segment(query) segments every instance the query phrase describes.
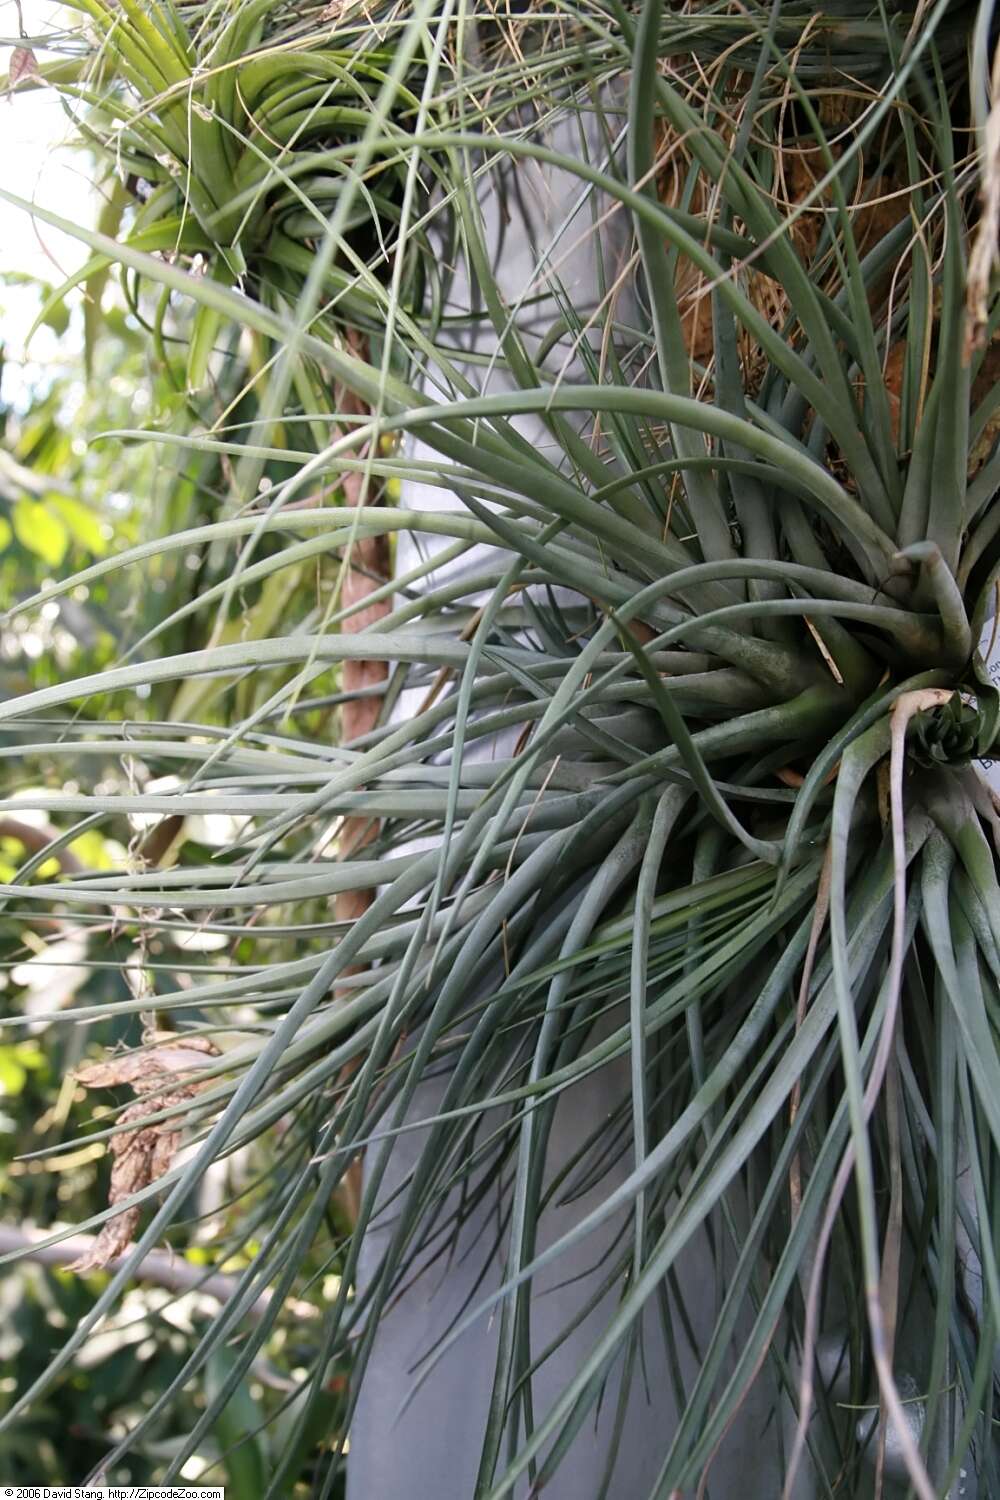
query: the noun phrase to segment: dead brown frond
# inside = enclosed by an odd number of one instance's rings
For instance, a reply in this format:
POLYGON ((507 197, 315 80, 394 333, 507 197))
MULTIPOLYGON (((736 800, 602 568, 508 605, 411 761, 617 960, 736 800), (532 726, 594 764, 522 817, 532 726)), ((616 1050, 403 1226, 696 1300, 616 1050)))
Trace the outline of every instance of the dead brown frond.
MULTIPOLYGON (((108 1089, 128 1085, 138 1098, 122 1112, 119 1123, 125 1126, 194 1098, 206 1084, 197 1078, 197 1070, 219 1055, 218 1047, 200 1036, 171 1037, 149 1048, 113 1056, 78 1070, 76 1080, 86 1089, 108 1089)), ((160 1120, 115 1134, 109 1144, 113 1160, 108 1197, 109 1205, 118 1204, 166 1174, 180 1145, 181 1130, 173 1120, 160 1120)), ((102 1269, 123 1253, 133 1238, 141 1214, 138 1206, 130 1206, 107 1221, 86 1253, 68 1267, 80 1274, 102 1269)))

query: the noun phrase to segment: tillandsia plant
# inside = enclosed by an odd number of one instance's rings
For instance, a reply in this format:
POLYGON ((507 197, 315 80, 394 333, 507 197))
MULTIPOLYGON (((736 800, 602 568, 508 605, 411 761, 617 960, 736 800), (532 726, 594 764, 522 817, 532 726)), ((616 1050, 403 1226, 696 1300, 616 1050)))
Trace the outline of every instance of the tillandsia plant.
MULTIPOLYGON (((612 1495, 629 1405, 643 1402, 648 1309, 668 1350, 688 1336, 671 1290, 685 1246, 708 1245, 722 1281, 690 1381, 670 1363, 676 1423, 653 1426, 655 1497, 699 1492, 761 1372, 794 1418, 782 1462, 786 1495, 808 1468, 817 1494, 949 1496, 963 1469, 1000 1494, 995 1412, 1000 1156, 1000 894, 995 799, 973 763, 997 751, 1000 701, 980 649, 1000 574, 996 241, 1000 204, 1000 100, 992 6, 745 5, 573 3, 495 15, 449 5, 391 11, 388 50, 347 12, 278 12, 287 40, 269 46, 261 9, 129 3, 97 17, 103 65, 130 87, 122 163, 146 179, 165 148, 160 184, 118 240, 33 210, 192 315, 195 329, 248 329, 280 371, 251 429, 118 434, 238 458, 230 504, 215 522, 100 561, 9 609, 30 612, 88 580, 179 548, 232 548, 233 576, 204 594, 205 647, 126 663, 0 704, 12 751, 45 751, 54 789, 35 798, 52 819, 231 814, 241 830, 215 860, 38 880, 39 855, 4 892, 8 910, 117 921, 140 942, 187 927, 232 936, 238 963, 114 1007, 210 1043, 183 1099, 93 1133, 185 1127, 194 1148, 102 1216, 158 1205, 92 1313, 5 1419, 10 1423, 69 1362, 215 1159, 271 1130, 296 1143, 257 1217, 262 1237, 233 1298, 172 1385, 107 1458, 108 1473, 270 1288, 268 1312, 243 1329, 232 1370, 166 1472, 178 1474, 251 1364, 316 1245, 344 1256, 344 1274, 311 1358, 297 1430, 349 1347, 356 1403, 385 1318, 422 1267, 446 1262, 468 1223, 495 1205, 478 1252, 503 1266, 499 1288, 476 1293, 413 1377, 427 1383, 468 1325, 496 1316, 495 1369, 474 1493, 494 1497, 543 1489, 619 1375, 607 1462, 592 1493, 612 1495), (343 629, 361 605, 334 601, 312 628, 219 643, 230 613, 283 569, 390 535, 438 549, 374 592, 392 608, 372 630, 343 629), (610 1224, 598 1276, 599 1333, 544 1407, 531 1394, 553 1352, 532 1333, 537 1278, 610 1224), (571 210, 533 248, 536 273, 520 296, 505 289, 492 236, 534 182, 556 171, 576 184, 571 210), (318 741, 306 714, 344 701, 344 663, 389 661, 376 725, 349 744, 318 741), (630 1083, 610 1115, 584 1125, 571 1161, 552 1158, 555 1114, 590 1077, 624 1058, 630 1083), (625 261, 585 308, 560 278, 565 236, 598 239, 627 228, 625 261), (133 694, 193 676, 217 685, 197 723, 137 715, 133 694), (330 1239, 329 1198, 363 1152, 365 1182, 347 1246, 330 1239), (344 474, 400 483, 410 504, 338 504, 344 474), (113 750, 128 751, 133 779, 117 788, 60 789, 113 750), (325 902, 363 888, 376 894, 357 921, 332 921, 325 902), (549 1215, 597 1185, 598 1202, 553 1237, 549 1215), (368 842, 337 858, 338 819, 368 819, 368 842), (393 1151, 421 1123, 416 1164, 394 1180, 393 1151), (428 248, 466 295, 431 295, 428 248), (126 40, 171 57, 154 79, 128 55, 126 40), (255 478, 269 461, 289 466, 262 497, 255 478), (420 508, 424 485, 451 491, 448 506, 420 508), (273 962, 268 941, 292 935, 297 953, 273 962), (267 685, 236 713, 234 683, 267 685), (198 250, 214 274, 194 276, 184 258, 198 250), (426 1080, 439 1079, 438 1104, 421 1113, 426 1080)), ((330 1493, 343 1453, 317 1460, 315 1492, 330 1493)), ((267 1494, 288 1492, 279 1451, 267 1494)))
MULTIPOLYGON (((365 331, 379 326, 383 312, 360 270, 373 258, 386 262, 385 241, 426 194, 427 175, 407 171, 407 153, 385 153, 384 141, 392 134, 402 143, 421 115, 421 86, 436 69, 422 53, 402 68, 398 56, 412 57, 414 47, 396 36, 407 21, 390 5, 383 16, 339 6, 286 8, 258 2, 238 7, 107 4, 102 0, 85 0, 79 8, 90 22, 82 55, 51 63, 37 75, 57 82, 88 139, 117 173, 123 185, 109 197, 108 212, 120 222, 131 202, 127 243, 152 251, 193 258, 220 283, 238 283, 274 309, 295 301, 313 265, 311 243, 339 211, 337 254, 325 269, 326 315, 336 326, 365 331), (383 150, 373 152, 373 124, 383 139, 383 150), (396 86, 384 90, 391 66, 396 86)), ((418 224, 409 233, 394 266, 394 287, 401 311, 431 305, 440 297, 436 268, 418 224)), ((203 388, 222 319, 205 306, 187 333, 187 385, 193 393, 203 388)), ((107 257, 96 256, 54 295, 107 269, 107 257)), ((169 300, 169 293, 159 299, 153 326, 162 342, 169 300)), ((127 284, 133 308, 138 310, 139 287, 127 284)))

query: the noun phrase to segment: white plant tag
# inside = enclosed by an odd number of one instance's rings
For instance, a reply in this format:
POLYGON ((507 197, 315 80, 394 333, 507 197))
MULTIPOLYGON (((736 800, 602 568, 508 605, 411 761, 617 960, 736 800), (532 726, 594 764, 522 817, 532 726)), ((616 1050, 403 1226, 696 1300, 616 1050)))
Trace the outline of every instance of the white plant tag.
MULTIPOLYGON (((994 685, 1000 688, 1000 623, 992 618, 986 622, 980 642, 980 650, 986 661, 989 676, 994 685)), ((983 758, 977 762, 977 768, 994 791, 1000 794, 1000 755, 996 758, 983 758)))

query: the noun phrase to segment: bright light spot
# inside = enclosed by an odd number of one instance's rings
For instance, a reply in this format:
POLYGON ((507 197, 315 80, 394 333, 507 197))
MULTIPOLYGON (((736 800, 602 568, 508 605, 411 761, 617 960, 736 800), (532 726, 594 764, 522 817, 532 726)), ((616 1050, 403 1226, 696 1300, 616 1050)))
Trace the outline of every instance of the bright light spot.
POLYGON ((175 939, 176 947, 184 952, 209 952, 218 951, 226 947, 231 939, 226 934, 205 931, 191 930, 177 935, 175 939))
POLYGON ((174 774, 168 774, 149 779, 145 787, 146 792, 152 795, 162 795, 179 789, 182 783, 180 777, 174 774))
POLYGON ((44 830, 49 826, 48 816, 44 809, 19 805, 23 799, 27 803, 28 799, 39 796, 44 797, 48 795, 48 788, 42 787, 32 787, 23 789, 15 794, 18 805, 14 811, 18 821, 22 822, 35 829, 44 830))
POLYGON ((24 1010, 30 1015, 44 1011, 57 1010, 72 999, 78 988, 87 980, 89 970, 78 962, 86 957, 86 941, 78 938, 68 938, 52 943, 42 952, 15 966, 11 972, 11 978, 14 984, 25 987, 24 1010))
POLYGON ((198 815, 190 820, 191 835, 199 841, 215 847, 227 847, 240 839, 250 821, 247 816, 233 816, 220 813, 198 815))
MULTIPOLYGON (((92 225, 96 203, 87 156, 68 145, 76 133, 56 92, 50 88, 26 89, 22 86, 4 106, 4 186, 24 200, 54 210, 73 223, 92 225)), ((24 210, 5 204, 0 205, 0 270, 27 273, 57 285, 84 263, 89 253, 80 240, 47 225, 24 210)), ((4 290, 4 339, 17 359, 39 308, 36 293, 4 290)), ((25 31, 37 39, 60 29, 58 9, 44 0, 21 0, 25 31)), ((5 34, 16 35, 15 6, 4 5, 5 34)), ((57 342, 47 328, 40 333, 36 354, 45 357, 45 346, 57 342)), ((36 48, 40 62, 52 55, 36 48)))
POLYGON ((180 1477, 185 1480, 197 1481, 209 1467, 209 1459, 195 1453, 185 1462, 180 1471, 180 1477))

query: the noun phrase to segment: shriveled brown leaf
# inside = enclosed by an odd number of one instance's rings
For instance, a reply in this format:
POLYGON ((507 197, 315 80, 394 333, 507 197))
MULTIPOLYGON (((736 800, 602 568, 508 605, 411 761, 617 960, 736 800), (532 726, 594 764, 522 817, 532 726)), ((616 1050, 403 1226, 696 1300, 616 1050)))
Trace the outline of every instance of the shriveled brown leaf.
POLYGON ((106 1222, 87 1253, 69 1264, 66 1269, 81 1275, 104 1269, 124 1253, 132 1241, 140 1216, 138 1208, 130 1207, 106 1222))
POLYGON ((31 47, 17 46, 11 51, 8 74, 8 91, 12 94, 19 82, 24 79, 30 79, 39 75, 39 69, 37 59, 31 47))
POLYGON ((967 364, 974 351, 983 347, 989 320, 989 293, 992 276, 1000 261, 998 246, 1000 239, 1000 48, 998 48, 993 69, 993 87, 995 102, 987 118, 983 134, 981 176, 981 215, 969 256, 967 276, 966 326, 963 356, 967 364))
POLYGON ((77 1070, 75 1078, 86 1089, 111 1088, 128 1084, 135 1092, 144 1094, 204 1065, 207 1058, 218 1056, 218 1049, 205 1039, 195 1036, 166 1042, 143 1050, 115 1055, 77 1070))
MULTIPOLYGON (((112 1138, 110 1145, 113 1162, 108 1196, 110 1205, 120 1202, 147 1185, 166 1170, 179 1142, 180 1132, 160 1125, 120 1133, 112 1138)), ((126 1250, 133 1237, 140 1218, 139 1209, 132 1205, 106 1223, 88 1253, 70 1265, 69 1269, 82 1273, 103 1268, 126 1250)), ((152 1100, 144 1099, 126 1108, 121 1117, 121 1124, 148 1115, 153 1105, 152 1100)), ((156 1102, 156 1107, 164 1107, 168 1101, 156 1102)))
MULTIPOLYGON (((143 1051, 118 1055, 78 1070, 76 1078, 85 1088, 110 1088, 127 1085, 140 1097, 119 1116, 123 1126, 194 1098, 204 1085, 193 1074, 219 1053, 217 1047, 202 1037, 171 1039, 143 1051)), ((110 1150, 113 1160, 108 1196, 109 1206, 123 1201, 166 1174, 181 1143, 181 1132, 173 1121, 158 1121, 129 1130, 122 1130, 110 1139, 110 1150)), ((68 1268, 80 1274, 103 1268, 123 1254, 133 1239, 141 1214, 137 1206, 130 1206, 107 1222, 85 1256, 72 1263, 68 1268)))

